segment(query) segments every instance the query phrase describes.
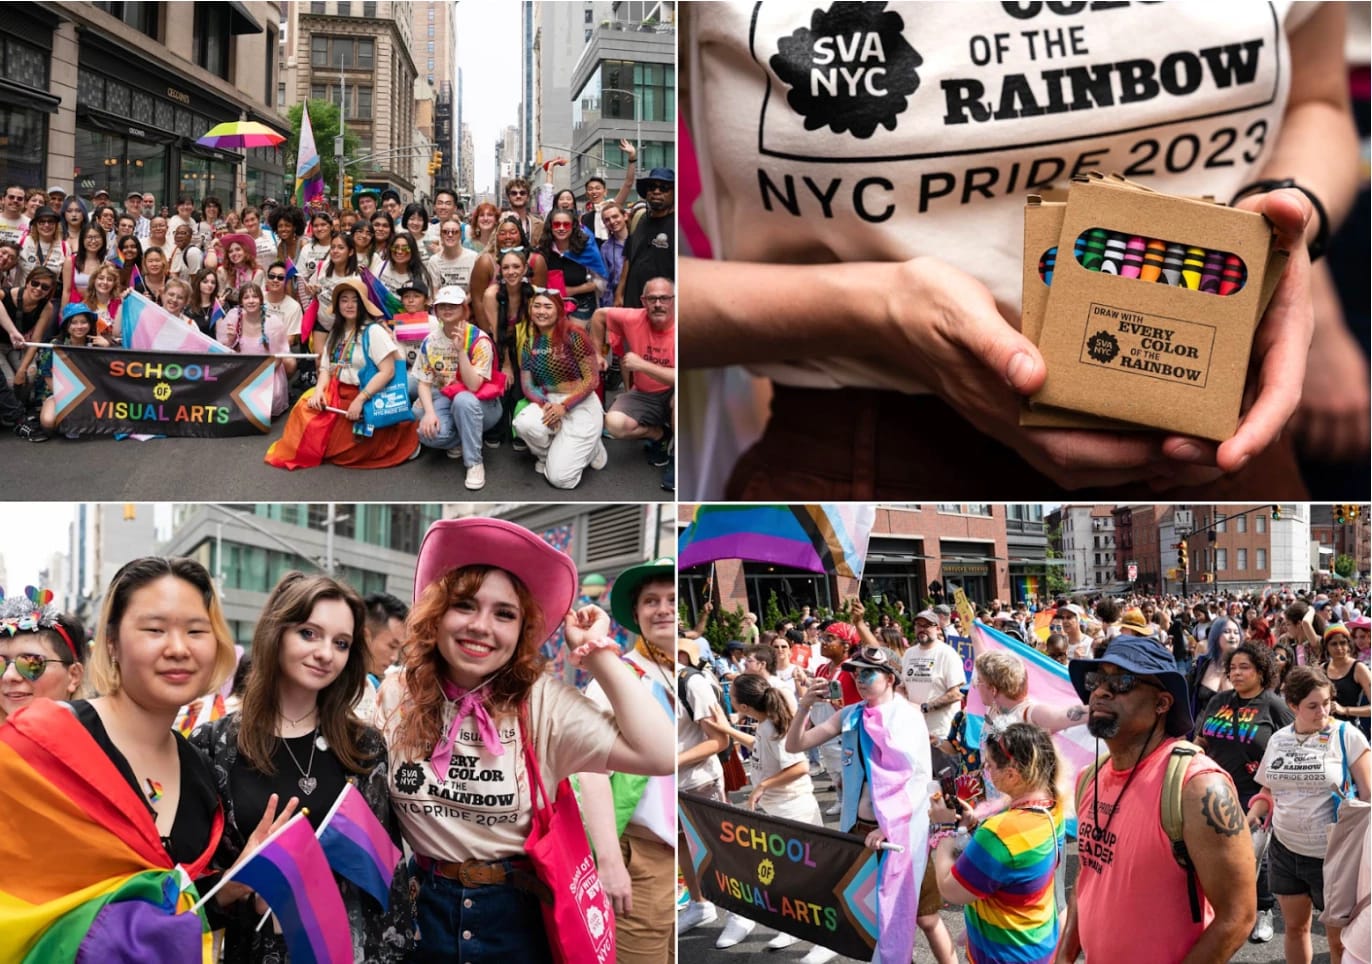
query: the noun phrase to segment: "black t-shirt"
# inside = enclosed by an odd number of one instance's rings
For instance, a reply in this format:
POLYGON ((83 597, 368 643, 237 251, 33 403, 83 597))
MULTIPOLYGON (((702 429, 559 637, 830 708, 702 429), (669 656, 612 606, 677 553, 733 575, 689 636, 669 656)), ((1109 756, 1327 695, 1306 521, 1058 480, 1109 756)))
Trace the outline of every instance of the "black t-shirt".
POLYGON ((346 773, 334 754, 314 746, 317 732, 277 742, 272 758, 276 772, 269 776, 255 769, 240 753, 230 774, 230 785, 237 826, 246 833, 256 826, 263 816, 270 794, 278 794, 278 811, 292 796, 300 798, 300 806, 309 808, 308 819, 316 829, 342 790, 346 779, 346 773), (302 776, 301 767, 308 771, 315 784, 308 794, 300 784, 302 776), (291 760, 292 751, 298 764, 291 760))
MULTIPOLYGON (((584 266, 571 258, 558 252, 550 246, 545 255, 549 271, 562 271, 566 288, 578 286, 586 283, 589 277, 589 272, 584 266)), ((593 291, 570 296, 576 302, 578 312, 589 312, 594 310, 598 300, 597 294, 593 291)))
MULTIPOLYGON (((0 300, 18 331, 28 340, 36 334, 35 330, 40 316, 50 300, 46 299, 39 302, 36 308, 29 310, 23 309, 23 285, 13 288, 5 288, 0 296, 0 300)), ((0 334, 6 347, 11 347, 8 334, 0 334)))
MULTIPOLYGON (((1356 679, 1356 671, 1358 663, 1354 662, 1344 676, 1337 678, 1329 677, 1333 686, 1334 700, 1344 707, 1353 707, 1361 705, 1365 702, 1362 688, 1356 679)), ((1363 731, 1365 736, 1369 734, 1369 724, 1372 720, 1367 717, 1348 718, 1348 721, 1363 731)), ((1323 668, 1329 674, 1329 667, 1327 663, 1323 668)))
MULTIPOLYGON (((181 775, 180 799, 170 835, 162 838, 163 845, 175 863, 190 865, 203 855, 210 843, 214 815, 220 804, 211 769, 206 759, 178 733, 174 733, 177 745, 181 775)), ((76 717, 134 790, 155 821, 157 811, 148 801, 126 758, 111 740, 96 710, 88 701, 78 700, 71 703, 76 717)))
POLYGON ((1244 699, 1235 691, 1231 690, 1213 696, 1197 723, 1197 735, 1205 739, 1206 751, 1234 780, 1242 805, 1246 808, 1252 797, 1261 789, 1254 779, 1271 735, 1294 720, 1293 713, 1276 693, 1266 690, 1249 699, 1244 699))
POLYGON ((674 212, 659 218, 652 217, 650 212, 643 215, 627 240, 624 253, 626 277, 623 303, 625 307, 642 308, 641 299, 642 289, 647 282, 657 277, 674 280, 675 260, 676 217, 674 212))

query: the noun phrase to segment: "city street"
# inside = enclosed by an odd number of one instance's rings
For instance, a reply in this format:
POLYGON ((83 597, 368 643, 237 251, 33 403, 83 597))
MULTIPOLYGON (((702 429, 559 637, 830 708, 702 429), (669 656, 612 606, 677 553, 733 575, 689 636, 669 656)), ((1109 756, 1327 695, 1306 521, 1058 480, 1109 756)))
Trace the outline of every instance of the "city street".
MULTIPOLYGON (((716 921, 693 929, 679 937, 678 960, 683 964, 734 964, 739 961, 760 959, 780 963, 798 961, 814 946, 803 942, 781 951, 768 951, 765 946, 777 933, 759 924, 740 944, 725 950, 715 949, 715 942, 723 928, 728 915, 721 909, 716 921)), ((1272 941, 1265 944, 1248 943, 1230 960, 1252 964, 1280 964, 1284 961, 1282 936, 1284 932, 1280 912, 1274 915, 1275 935, 1272 941)), ((963 915, 960 908, 944 906, 941 917, 955 943, 960 945, 964 932, 963 915)), ((1325 964, 1329 961, 1328 944, 1321 926, 1312 928, 1313 964, 1325 964)), ((817 775, 814 779, 816 795, 822 811, 834 803, 837 798, 827 777, 817 775)), ((921 934, 917 939, 914 961, 918 964, 934 964, 935 958, 921 934)), ((1067 851, 1069 888, 1074 884, 1078 868, 1075 843, 1070 841, 1067 851)), ((741 806, 745 804, 748 790, 731 795, 731 802, 741 806)), ((834 964, 862 964, 851 958, 839 957, 833 959, 834 964)), ((825 818, 826 826, 837 830, 837 816, 825 818)), ((959 950, 959 961, 966 960, 965 951, 959 950)))

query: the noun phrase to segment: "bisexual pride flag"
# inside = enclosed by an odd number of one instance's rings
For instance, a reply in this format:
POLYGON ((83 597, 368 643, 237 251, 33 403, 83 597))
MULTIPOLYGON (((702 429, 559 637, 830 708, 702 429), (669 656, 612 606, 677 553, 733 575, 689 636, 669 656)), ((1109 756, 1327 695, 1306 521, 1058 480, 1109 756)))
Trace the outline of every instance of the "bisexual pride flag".
POLYGON ((813 572, 861 578, 876 509, 870 505, 840 504, 808 505, 716 505, 700 505, 691 524, 679 539, 679 566, 684 569, 724 559, 774 563, 813 572))
POLYGON ((317 830, 318 839, 331 868, 377 900, 386 909, 395 868, 403 856, 355 786, 348 783, 317 830))

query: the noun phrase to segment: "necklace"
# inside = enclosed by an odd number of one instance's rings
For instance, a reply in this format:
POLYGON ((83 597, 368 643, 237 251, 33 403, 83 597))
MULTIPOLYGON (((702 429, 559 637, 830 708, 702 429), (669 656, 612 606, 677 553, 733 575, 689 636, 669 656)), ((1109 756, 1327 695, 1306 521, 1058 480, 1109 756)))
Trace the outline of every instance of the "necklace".
POLYGON ((296 726, 312 716, 317 712, 317 706, 311 708, 308 712, 298 719, 293 720, 284 716, 284 712, 282 715, 282 720, 286 723, 292 726, 296 726))
MULTIPOLYGON (((301 774, 300 778, 297 782, 302 794, 308 796, 314 791, 318 783, 317 779, 311 776, 314 757, 318 742, 312 741, 308 767, 302 768, 290 747, 287 739, 282 736, 282 741, 292 761, 301 774)), ((312 736, 314 731, 310 731, 312 736)))
POLYGON ((1304 746, 1313 738, 1326 732, 1328 728, 1322 728, 1318 730, 1303 734, 1296 730, 1293 724, 1292 729, 1292 734, 1299 746, 1304 746))

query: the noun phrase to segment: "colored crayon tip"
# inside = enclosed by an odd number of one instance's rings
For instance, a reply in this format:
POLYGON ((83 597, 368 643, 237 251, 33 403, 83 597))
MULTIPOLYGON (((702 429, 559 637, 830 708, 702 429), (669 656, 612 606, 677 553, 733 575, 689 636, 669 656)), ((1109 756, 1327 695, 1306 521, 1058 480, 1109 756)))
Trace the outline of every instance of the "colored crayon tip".
POLYGON ((1126 237, 1114 232, 1109 232, 1105 243, 1105 247, 1100 270, 1104 273, 1119 274, 1123 263, 1126 250, 1126 237))
POLYGON ((1242 288, 1246 281, 1246 267, 1240 258, 1233 254, 1226 254, 1221 274, 1218 291, 1221 296, 1226 296, 1234 293, 1242 288))
POLYGON ((1152 283, 1157 282, 1161 274, 1166 248, 1165 243, 1159 240, 1149 239, 1146 243, 1143 259, 1143 263, 1139 275, 1140 280, 1152 283))

